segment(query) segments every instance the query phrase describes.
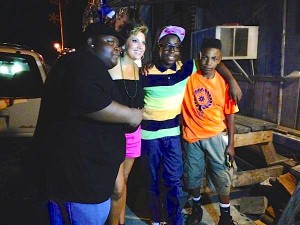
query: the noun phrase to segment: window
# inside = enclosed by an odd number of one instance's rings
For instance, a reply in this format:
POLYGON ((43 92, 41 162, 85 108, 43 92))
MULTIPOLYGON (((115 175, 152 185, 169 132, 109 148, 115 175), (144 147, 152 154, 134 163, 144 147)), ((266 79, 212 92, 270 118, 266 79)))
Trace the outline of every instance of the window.
POLYGON ((0 52, 0 97, 2 98, 6 97, 23 98, 31 98, 40 97, 43 83, 36 61, 33 56, 15 53, 8 53, 0 52))

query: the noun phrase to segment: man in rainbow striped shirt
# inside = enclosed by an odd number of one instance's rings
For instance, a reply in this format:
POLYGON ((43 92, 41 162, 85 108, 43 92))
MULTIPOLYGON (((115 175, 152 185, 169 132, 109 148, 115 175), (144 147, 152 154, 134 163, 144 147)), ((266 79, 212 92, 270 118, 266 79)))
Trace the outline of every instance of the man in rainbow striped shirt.
MULTIPOLYGON (((181 145, 180 120, 181 108, 186 84, 189 76, 197 70, 195 60, 189 60, 185 63, 178 61, 180 54, 181 43, 185 35, 185 31, 182 27, 174 26, 167 26, 162 29, 158 39, 159 61, 155 63, 153 67, 148 70, 148 75, 141 77, 144 88, 144 110, 142 126, 142 164, 146 173, 151 173, 147 178, 146 186, 151 220, 153 225, 163 224, 162 221, 166 221, 170 224, 177 225, 183 225, 183 221, 181 213, 181 208, 179 200, 182 186, 181 178, 183 174, 183 165, 181 145), (163 212, 163 204, 167 210, 167 217, 163 212)), ((241 96, 239 87, 229 71, 223 63, 218 66, 220 72, 228 82, 236 93, 241 96)))

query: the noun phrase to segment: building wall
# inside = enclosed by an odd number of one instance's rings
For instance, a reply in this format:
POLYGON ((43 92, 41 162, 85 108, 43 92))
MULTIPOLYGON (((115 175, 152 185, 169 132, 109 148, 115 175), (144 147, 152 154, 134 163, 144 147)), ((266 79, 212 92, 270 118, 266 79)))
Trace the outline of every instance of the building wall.
MULTIPOLYGON (((290 77, 295 74, 290 74, 296 71, 300 71, 300 46, 299 42, 300 36, 300 0, 287 0, 287 7, 286 46, 284 65, 284 72, 285 76, 290 77)), ((285 124, 286 126, 293 127, 300 129, 300 77, 298 72, 298 78, 291 78, 286 82, 283 85, 282 113, 281 120, 282 124, 285 124)))
MULTIPOLYGON (((198 29, 203 29, 225 24, 254 25, 259 27, 258 52, 258 58, 254 60, 254 74, 256 82, 254 84, 250 84, 244 79, 242 74, 232 62, 226 61, 225 63, 238 80, 243 92, 243 97, 239 104, 241 114, 259 118, 276 123, 280 120, 281 125, 290 127, 300 129, 299 119, 300 115, 299 90, 299 86, 296 80, 283 83, 282 97, 280 94, 280 75, 285 76, 296 70, 300 71, 300 45, 299 41, 300 29, 300 2, 297 0, 286 0, 287 4, 287 19, 285 51, 282 55, 282 41, 284 0, 253 0, 249 1, 245 0, 217 0, 213 1, 204 0, 200 1, 183 1, 170 4, 162 4, 153 6, 153 16, 155 22, 154 27, 171 24, 184 26, 187 31, 187 37, 184 42, 184 47, 182 53, 182 60, 189 59, 190 43, 190 33, 198 29), (282 56, 284 57, 284 69, 282 73, 282 69, 282 56), (280 116, 277 114, 281 112, 280 116)), ((251 78, 250 60, 239 60, 238 62, 251 78)))

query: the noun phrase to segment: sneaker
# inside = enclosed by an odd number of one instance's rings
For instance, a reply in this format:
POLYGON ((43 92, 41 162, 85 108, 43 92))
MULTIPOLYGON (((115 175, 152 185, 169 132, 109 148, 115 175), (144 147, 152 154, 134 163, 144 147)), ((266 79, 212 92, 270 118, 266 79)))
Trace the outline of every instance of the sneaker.
POLYGON ((228 214, 229 215, 221 215, 219 221, 218 225, 237 225, 239 224, 235 221, 231 219, 233 218, 228 214))
POLYGON ((192 210, 192 214, 189 215, 185 223, 185 225, 198 225, 202 220, 203 212, 203 208, 202 210, 201 205, 193 205, 192 210))
POLYGON ((154 222, 150 222, 150 225, 154 225, 154 224, 158 223, 160 225, 167 225, 168 223, 164 221, 162 222, 155 222, 157 223, 154 222))
POLYGON ((161 223, 159 222, 152 222, 152 221, 148 224, 150 225, 154 225, 158 223, 159 224, 161 223))

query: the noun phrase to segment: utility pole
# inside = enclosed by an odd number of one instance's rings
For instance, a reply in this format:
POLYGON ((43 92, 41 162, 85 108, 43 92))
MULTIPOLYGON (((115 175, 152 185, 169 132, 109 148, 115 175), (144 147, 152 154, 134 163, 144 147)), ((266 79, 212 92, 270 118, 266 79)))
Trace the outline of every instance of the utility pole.
MULTIPOLYGON (((55 24, 59 24, 60 28, 60 35, 61 43, 60 49, 63 50, 64 48, 64 28, 63 15, 62 10, 63 12, 62 0, 50 0, 50 3, 57 5, 58 9, 58 14, 55 12, 49 14, 49 20, 55 24)), ((68 3, 68 1, 65 2, 68 3)))
POLYGON ((64 50, 64 39, 63 24, 62 9, 62 7, 61 0, 58 0, 59 12, 60 26, 61 42, 61 49, 64 50))

